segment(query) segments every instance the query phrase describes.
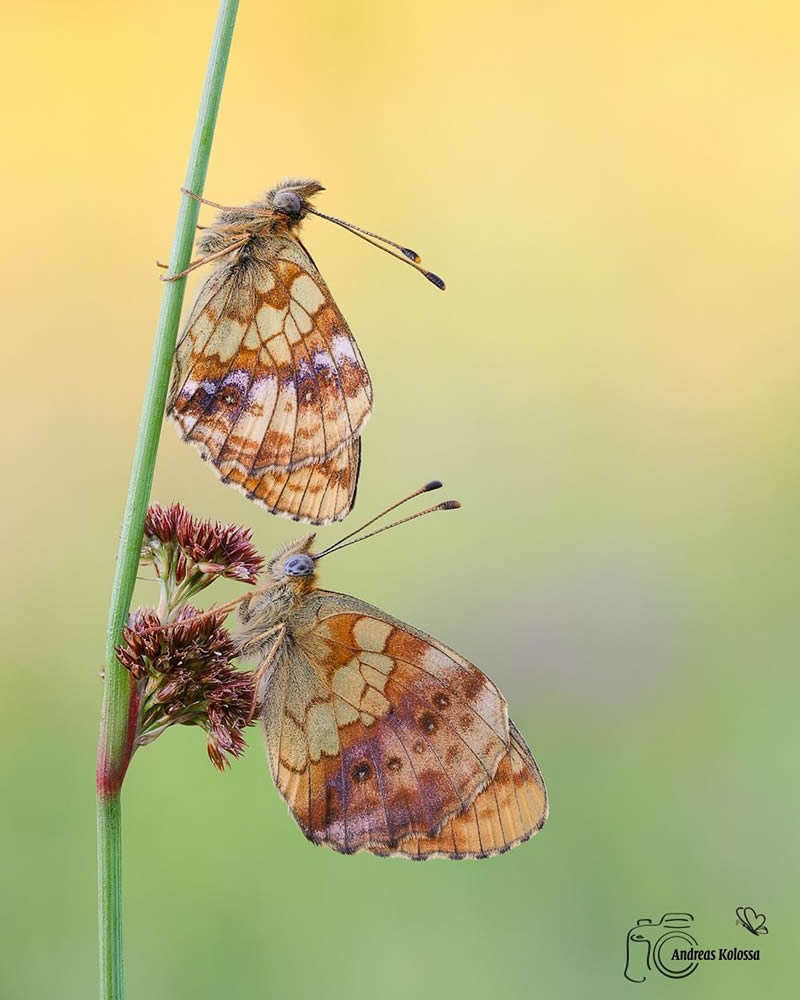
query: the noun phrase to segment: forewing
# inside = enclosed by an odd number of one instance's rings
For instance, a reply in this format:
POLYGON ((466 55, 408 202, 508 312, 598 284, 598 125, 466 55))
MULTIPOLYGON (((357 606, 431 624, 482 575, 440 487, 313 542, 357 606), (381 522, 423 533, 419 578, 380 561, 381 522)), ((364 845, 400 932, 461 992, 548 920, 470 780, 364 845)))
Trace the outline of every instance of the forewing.
POLYGON ((367 849, 382 856, 399 856, 422 861, 430 857, 463 858, 486 858, 506 851, 527 840, 543 826, 548 814, 547 793, 541 773, 528 747, 514 724, 510 720, 510 748, 500 763, 493 779, 466 810, 448 821, 435 837, 408 837, 393 849, 374 847, 367 849))
POLYGON ((284 680, 274 688, 280 706, 265 705, 264 716, 273 775, 299 824, 308 838, 346 853, 366 848, 392 849, 410 835, 434 837, 448 820, 467 809, 494 776, 510 745, 506 702, 491 681, 470 663, 430 637, 354 598, 317 590, 289 620, 284 680))
POLYGON ((247 474, 235 463, 220 463, 219 470, 222 480, 238 488, 251 499, 267 508, 270 512, 315 524, 325 524, 343 519, 350 511, 355 500, 360 462, 360 437, 346 443, 334 456, 316 464, 309 464, 293 470, 265 470, 247 474))
POLYGON ((314 264, 296 240, 258 236, 214 272, 202 288, 176 351, 168 411, 184 437, 218 468, 236 467, 245 478, 267 470, 290 470, 330 458, 360 431, 371 410, 372 390, 367 371, 351 333, 314 264))

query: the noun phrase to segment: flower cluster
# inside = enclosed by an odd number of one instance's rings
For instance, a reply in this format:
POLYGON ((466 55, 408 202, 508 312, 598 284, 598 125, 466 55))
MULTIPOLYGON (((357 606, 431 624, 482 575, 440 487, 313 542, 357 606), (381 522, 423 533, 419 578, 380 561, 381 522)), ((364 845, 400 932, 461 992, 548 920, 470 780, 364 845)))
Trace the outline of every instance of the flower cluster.
POLYGON ((263 565, 263 558, 252 545, 250 530, 233 525, 195 518, 178 502, 166 507, 153 503, 146 514, 141 560, 153 564, 163 587, 172 591, 171 610, 207 586, 218 577, 225 577, 242 582, 254 583, 263 565))
POLYGON ((139 746, 149 743, 171 725, 198 725, 206 730, 209 757, 218 768, 223 769, 227 763, 224 752, 238 758, 244 751, 243 728, 249 724, 254 691, 252 673, 236 670, 230 663, 237 651, 231 636, 221 625, 225 614, 201 613, 189 605, 184 605, 173 622, 162 623, 154 609, 144 608, 132 614, 123 633, 124 644, 117 648, 117 657, 130 673, 138 689, 140 710, 136 741, 139 746))
POLYGON ((144 533, 145 547, 151 549, 167 546, 178 546, 180 569, 175 575, 181 581, 194 563, 205 574, 224 576, 244 582, 255 583, 264 561, 251 542, 252 530, 233 525, 194 518, 179 502, 165 508, 155 503, 150 506, 146 515, 144 533))
POLYGON ((220 770, 229 764, 225 754, 238 758, 245 750, 242 730, 250 724, 254 693, 253 673, 239 671, 231 664, 239 650, 223 624, 227 610, 202 612, 187 603, 187 598, 222 576, 253 584, 264 561, 252 545, 250 530, 193 518, 180 503, 164 508, 154 503, 147 512, 141 559, 154 564, 162 592, 158 609, 142 608, 131 614, 116 656, 131 675, 139 710, 135 746, 147 745, 171 725, 198 725, 206 731, 209 758, 220 770))

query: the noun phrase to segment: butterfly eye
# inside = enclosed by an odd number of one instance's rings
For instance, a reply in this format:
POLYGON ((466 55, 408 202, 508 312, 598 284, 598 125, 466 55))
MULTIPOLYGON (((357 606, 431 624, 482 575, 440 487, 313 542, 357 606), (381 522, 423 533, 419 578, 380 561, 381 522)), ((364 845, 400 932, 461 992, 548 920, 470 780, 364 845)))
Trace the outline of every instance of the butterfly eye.
POLYGON ((276 193, 273 198, 273 206, 275 210, 292 217, 298 217, 302 214, 303 204, 302 199, 293 191, 284 190, 276 193))
POLYGON ((313 574, 314 570, 314 560, 309 556, 305 554, 295 554, 287 559, 283 565, 284 573, 291 576, 309 576, 313 574))

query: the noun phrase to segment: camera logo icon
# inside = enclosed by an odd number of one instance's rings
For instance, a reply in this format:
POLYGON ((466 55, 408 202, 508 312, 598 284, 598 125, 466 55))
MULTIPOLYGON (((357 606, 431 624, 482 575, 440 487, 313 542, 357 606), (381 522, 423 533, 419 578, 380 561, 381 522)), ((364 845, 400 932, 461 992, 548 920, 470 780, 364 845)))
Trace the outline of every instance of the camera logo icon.
POLYGON ((649 972, 655 969, 663 975, 672 979, 685 978, 695 971, 699 963, 692 958, 680 957, 678 953, 683 952, 692 955, 697 948, 697 941, 686 929, 692 926, 693 915, 688 913, 665 913, 658 922, 643 917, 627 932, 625 976, 630 982, 644 982, 649 972))

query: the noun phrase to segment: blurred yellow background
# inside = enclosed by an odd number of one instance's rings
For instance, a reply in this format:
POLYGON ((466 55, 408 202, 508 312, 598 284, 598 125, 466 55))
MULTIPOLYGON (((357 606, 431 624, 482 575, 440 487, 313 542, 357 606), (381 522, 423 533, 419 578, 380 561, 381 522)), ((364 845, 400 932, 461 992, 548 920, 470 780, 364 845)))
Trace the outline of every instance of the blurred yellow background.
MULTIPOLYGON (((247 757, 222 777, 208 763, 200 731, 174 730, 135 757, 124 792, 126 974, 131 998, 482 998, 663 996, 714 997, 791 996, 797 930, 797 614, 800 376, 796 271, 800 249, 797 6, 791 3, 455 3, 242 3, 205 194, 224 203, 248 202, 285 174, 318 176, 326 186, 318 207, 412 245, 449 283, 445 294, 325 222, 309 219, 303 234, 361 345, 376 387, 376 412, 366 431, 357 518, 435 476, 465 504, 461 512, 416 523, 330 560, 323 585, 358 595, 434 634, 482 666, 500 684, 549 784, 552 817, 536 840, 494 861, 414 864, 334 854, 307 844, 272 787, 256 730, 247 757), (624 981, 625 935, 638 918, 690 910, 703 946, 755 946, 734 918, 742 904, 767 913, 761 962, 708 963, 677 987, 655 972, 638 987, 624 981)), ((28 2, 5 11, 2 265, 5 337, 2 818, 3 898, 0 993, 5 998, 86 998, 96 990, 93 775, 105 615, 131 456, 161 290, 154 261, 168 253, 215 13, 214 2, 28 2)), ((299 532, 229 489, 166 427, 153 497, 182 500, 196 514, 249 524, 265 553, 299 532)), ((155 600, 142 583, 136 601, 155 600)))

